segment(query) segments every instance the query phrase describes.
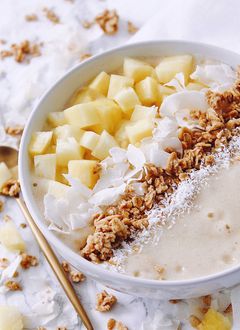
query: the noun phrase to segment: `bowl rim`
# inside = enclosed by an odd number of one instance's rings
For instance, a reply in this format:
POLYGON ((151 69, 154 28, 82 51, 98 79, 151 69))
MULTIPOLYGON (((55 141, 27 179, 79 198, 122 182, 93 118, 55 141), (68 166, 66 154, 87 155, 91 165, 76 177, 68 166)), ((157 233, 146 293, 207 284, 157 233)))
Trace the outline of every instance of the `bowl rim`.
POLYGON ((48 229, 43 220, 44 216, 42 215, 40 219, 35 211, 33 203, 34 199, 30 194, 31 190, 30 183, 28 186, 24 183, 29 181, 29 172, 27 168, 28 156, 26 158, 28 147, 27 142, 27 138, 29 134, 29 128, 34 121, 35 114, 38 112, 41 107, 42 102, 49 96, 58 85, 62 84, 65 79, 84 66, 102 58, 107 55, 113 55, 121 51, 126 51, 135 48, 147 46, 166 45, 173 46, 180 45, 194 48, 195 47, 200 47, 204 49, 210 49, 215 53, 224 52, 230 55, 239 56, 240 61, 240 54, 224 48, 205 43, 199 42, 180 40, 153 40, 147 41, 133 43, 111 49, 94 56, 86 60, 82 63, 76 65, 71 68, 47 89, 39 99, 37 103, 34 107, 28 119, 21 139, 19 151, 19 159, 18 163, 19 167, 19 178, 21 186, 21 190, 24 200, 31 215, 42 232, 60 255, 63 249, 70 260, 76 260, 82 270, 97 276, 100 278, 106 278, 110 279, 114 282, 118 281, 119 282, 131 284, 137 287, 141 286, 162 289, 172 287, 183 287, 204 284, 202 283, 219 280, 240 270, 240 264, 222 271, 204 276, 181 280, 166 280, 162 281, 151 279, 141 278, 128 275, 102 267, 85 259, 65 244, 64 242, 48 229))

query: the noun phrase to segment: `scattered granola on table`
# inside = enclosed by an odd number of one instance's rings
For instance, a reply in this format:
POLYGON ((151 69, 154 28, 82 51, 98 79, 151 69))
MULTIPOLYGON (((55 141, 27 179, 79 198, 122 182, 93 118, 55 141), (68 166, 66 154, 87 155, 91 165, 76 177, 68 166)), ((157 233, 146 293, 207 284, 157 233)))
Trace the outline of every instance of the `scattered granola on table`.
POLYGON ((73 270, 73 271, 70 272, 70 277, 72 281, 72 282, 77 283, 83 282, 86 278, 85 275, 78 271, 73 270))
POLYGON ((35 14, 29 14, 25 16, 25 20, 29 22, 37 21, 38 20, 38 16, 35 14))
POLYGON ((3 186, 0 193, 3 195, 11 197, 18 197, 21 189, 20 190, 20 185, 19 181, 14 179, 11 179, 7 181, 3 186))
POLYGON ((54 11, 48 8, 44 8, 43 11, 48 20, 55 24, 56 24, 60 23, 60 19, 59 18, 54 11))
POLYGON ((108 294, 105 290, 102 292, 97 294, 96 310, 102 312, 106 312, 111 310, 113 306, 117 301, 116 297, 114 295, 108 294))
POLYGON ((13 136, 20 135, 23 133, 24 127, 20 125, 15 125, 17 126, 9 126, 5 128, 5 132, 8 134, 13 136))
POLYGON ((25 254, 27 253, 22 253, 21 255, 22 259, 20 264, 23 269, 29 269, 30 267, 34 267, 38 266, 39 263, 37 257, 31 255, 25 254))
POLYGON ((91 57, 93 55, 89 53, 85 53, 81 55, 80 60, 83 61, 91 57))
POLYGON ((9 280, 4 283, 5 287, 6 287, 11 291, 18 291, 22 290, 22 289, 21 285, 17 282, 12 280, 9 280))
POLYGON ((26 62, 33 58, 33 57, 40 56, 41 54, 40 48, 42 44, 37 44, 29 42, 31 41, 26 40, 17 44, 12 44, 10 50, 2 50, 0 53, 1 60, 7 57, 14 57, 15 61, 19 63, 26 62))
POLYGON ((132 22, 128 21, 127 23, 128 31, 130 34, 134 34, 135 33, 139 30, 132 22))

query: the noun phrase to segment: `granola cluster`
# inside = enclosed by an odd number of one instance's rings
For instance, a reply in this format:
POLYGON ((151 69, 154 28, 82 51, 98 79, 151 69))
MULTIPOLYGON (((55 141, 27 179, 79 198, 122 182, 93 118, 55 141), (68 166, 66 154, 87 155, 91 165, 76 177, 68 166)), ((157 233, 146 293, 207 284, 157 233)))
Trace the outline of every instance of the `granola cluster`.
POLYGON ((18 44, 12 44, 10 49, 8 50, 2 50, 0 53, 0 58, 3 59, 7 57, 14 57, 15 61, 19 63, 29 60, 33 57, 40 56, 41 54, 40 50, 41 44, 37 44, 31 43, 27 40, 24 41, 18 44))
POLYGON ((110 311, 113 306, 117 301, 116 297, 114 295, 108 294, 105 290, 102 292, 97 294, 97 297, 96 310, 102 312, 110 311))
POLYGON ((202 165, 214 165, 214 153, 216 149, 223 145, 227 145, 235 133, 235 128, 240 126, 240 79, 239 76, 232 88, 222 93, 209 91, 205 94, 210 108, 204 113, 198 110, 192 110, 191 115, 192 119, 198 120, 200 126, 190 129, 184 127, 180 129, 179 138, 182 144, 183 151, 181 154, 169 147, 165 151, 169 152, 169 157, 166 169, 150 164, 145 165, 145 173, 141 181, 145 192, 144 196, 137 196, 133 189, 129 185, 125 193, 121 198, 117 205, 113 205, 106 208, 105 212, 95 215, 93 218, 94 234, 88 236, 86 244, 81 253, 87 259, 94 262, 99 262, 109 260, 113 255, 113 250, 121 246, 122 242, 130 239, 133 233, 142 230, 148 226, 148 219, 146 213, 156 204, 160 207, 167 194, 171 194, 176 186, 182 181, 187 179, 191 170, 199 170, 202 165))
POLYGON ((21 189, 20 190, 20 185, 19 181, 14 179, 9 179, 4 185, 1 190, 1 194, 4 195, 12 197, 18 197, 21 189))
POLYGON ((105 11, 97 16, 96 16, 95 20, 96 22, 104 32, 105 33, 109 35, 113 35, 113 34, 117 33, 118 29, 119 19, 119 17, 116 11, 114 10, 108 10, 106 9, 105 11))

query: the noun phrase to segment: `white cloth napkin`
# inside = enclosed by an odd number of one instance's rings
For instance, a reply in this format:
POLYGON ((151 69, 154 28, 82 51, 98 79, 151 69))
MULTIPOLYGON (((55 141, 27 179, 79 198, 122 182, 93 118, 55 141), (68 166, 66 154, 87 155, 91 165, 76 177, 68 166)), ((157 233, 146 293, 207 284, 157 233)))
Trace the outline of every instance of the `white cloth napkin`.
POLYGON ((236 52, 240 51, 240 37, 239 33, 240 29, 240 0, 186 0, 182 1, 176 0, 169 0, 167 1, 159 1, 159 10, 156 15, 147 22, 135 35, 131 40, 131 42, 136 42, 146 40, 161 40, 172 39, 194 41, 203 42, 227 48, 236 52))

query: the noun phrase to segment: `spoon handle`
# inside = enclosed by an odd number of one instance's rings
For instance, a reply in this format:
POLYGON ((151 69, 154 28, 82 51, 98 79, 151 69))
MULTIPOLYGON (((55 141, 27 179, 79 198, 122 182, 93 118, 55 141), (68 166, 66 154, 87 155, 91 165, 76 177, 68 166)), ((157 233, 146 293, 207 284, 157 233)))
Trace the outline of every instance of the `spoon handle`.
POLYGON ((78 297, 75 292, 73 287, 70 282, 67 278, 66 275, 55 254, 47 241, 31 216, 23 200, 16 198, 16 200, 26 219, 38 243, 48 262, 65 292, 76 311, 85 326, 89 330, 94 330, 92 325, 83 307, 80 302, 78 297))

